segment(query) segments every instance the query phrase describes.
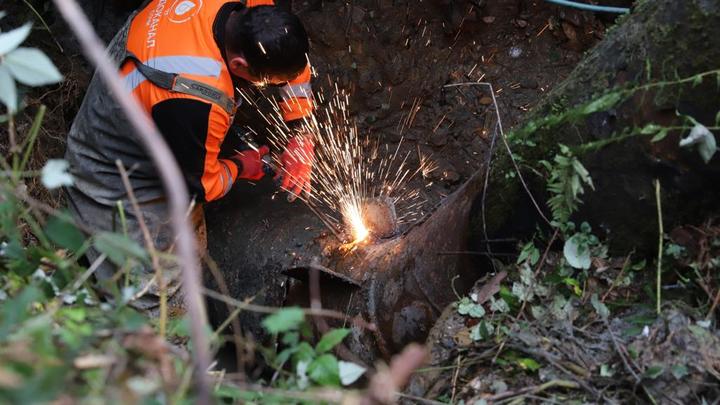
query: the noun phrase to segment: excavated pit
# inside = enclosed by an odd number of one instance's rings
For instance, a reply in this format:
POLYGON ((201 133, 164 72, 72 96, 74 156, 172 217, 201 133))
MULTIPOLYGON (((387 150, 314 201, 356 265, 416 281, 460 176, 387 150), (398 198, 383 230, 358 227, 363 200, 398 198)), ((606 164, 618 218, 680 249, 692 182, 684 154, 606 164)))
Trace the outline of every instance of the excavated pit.
MULTIPOLYGON (((605 27, 591 15, 549 6, 545 3, 508 0, 490 2, 481 10, 470 10, 471 2, 451 2, 466 18, 454 28, 447 18, 447 4, 440 2, 393 1, 357 0, 350 4, 324 1, 321 10, 294 5, 307 26, 313 46, 311 58, 317 74, 313 86, 328 95, 337 86, 350 92, 350 115, 361 133, 369 133, 385 151, 397 150, 409 167, 418 167, 423 159, 431 159, 436 169, 408 181, 402 186, 414 189, 426 203, 412 220, 396 224, 387 205, 371 206, 369 217, 376 234, 348 250, 339 249, 346 241, 339 241, 310 210, 298 201, 290 205, 271 181, 237 185, 227 197, 206 207, 210 254, 221 268, 230 293, 235 298, 273 306, 309 304, 309 271, 319 271, 321 306, 377 323, 377 333, 354 327, 347 344, 351 351, 370 364, 379 357, 387 358, 411 341, 423 341, 444 307, 466 291, 486 271, 485 257, 462 253, 481 250, 470 237, 469 215, 481 190, 490 149, 498 147, 496 110, 486 86, 469 85, 444 87, 448 83, 492 82, 505 129, 510 127, 577 64, 582 53, 601 36, 605 27)), ((263 122, 253 110, 239 110, 236 122, 252 127, 262 144, 263 122)), ((244 330, 261 338, 260 315, 242 312, 240 316, 244 330)), ((226 305, 212 301, 208 303, 212 321, 221 323, 228 314, 226 305)), ((209 288, 217 288, 216 282, 207 276, 209 288)), ((332 326, 343 326, 342 322, 327 321, 332 326)), ((405 208, 397 206, 395 217, 405 208)))

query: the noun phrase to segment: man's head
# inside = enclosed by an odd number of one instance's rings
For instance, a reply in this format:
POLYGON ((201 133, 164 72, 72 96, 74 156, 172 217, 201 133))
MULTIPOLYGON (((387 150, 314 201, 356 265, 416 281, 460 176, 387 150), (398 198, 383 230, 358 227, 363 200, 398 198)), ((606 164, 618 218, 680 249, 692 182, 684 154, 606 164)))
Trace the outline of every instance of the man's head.
POLYGON ((239 77, 248 76, 255 77, 270 83, 278 83, 291 80, 300 74, 306 66, 309 47, 307 34, 299 18, 290 12, 275 6, 258 6, 237 11, 228 20, 226 28, 226 43, 227 63, 232 74, 239 77))

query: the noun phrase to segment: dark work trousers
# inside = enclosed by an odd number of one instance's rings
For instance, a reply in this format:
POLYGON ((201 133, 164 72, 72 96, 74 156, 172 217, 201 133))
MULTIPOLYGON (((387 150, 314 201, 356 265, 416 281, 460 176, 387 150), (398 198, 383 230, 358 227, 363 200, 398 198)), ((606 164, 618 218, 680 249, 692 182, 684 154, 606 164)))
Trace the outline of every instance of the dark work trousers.
MULTIPOLYGON (((129 280, 133 295, 129 302, 131 306, 144 311, 152 316, 157 314, 159 304, 160 284, 149 258, 146 262, 130 261, 122 266, 118 266, 106 257, 101 263, 96 263, 103 254, 92 246, 86 253, 86 257, 91 265, 96 264, 98 269, 94 272, 98 288, 106 297, 114 286, 122 287, 129 280)), ((182 302, 180 266, 172 255, 175 243, 175 237, 169 217, 169 208, 165 198, 139 204, 142 215, 156 249, 160 254, 160 265, 165 283, 169 305, 169 315, 172 317, 184 314, 182 302)), ((66 192, 71 213, 76 221, 85 225, 96 232, 106 232, 124 233, 141 246, 146 246, 139 220, 128 200, 122 201, 125 220, 123 224, 119 206, 110 206, 98 203, 84 194, 73 188, 67 188, 66 192)), ((188 214, 195 230, 200 256, 204 256, 207 246, 207 236, 203 206, 197 204, 188 214)))

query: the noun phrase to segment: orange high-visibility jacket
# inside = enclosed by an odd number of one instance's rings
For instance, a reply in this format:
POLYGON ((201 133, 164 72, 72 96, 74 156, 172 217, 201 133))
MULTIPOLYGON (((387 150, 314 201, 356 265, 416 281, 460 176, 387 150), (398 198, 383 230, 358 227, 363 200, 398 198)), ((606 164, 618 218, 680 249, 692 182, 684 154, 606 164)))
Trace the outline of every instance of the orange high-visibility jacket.
MULTIPOLYGON (((211 201, 223 196, 229 191, 238 174, 237 164, 233 160, 219 158, 220 148, 231 124, 234 113, 235 88, 224 59, 224 43, 225 23, 231 11, 240 6, 241 2, 214 0, 152 0, 132 20, 127 37, 127 52, 138 60, 125 62, 121 68, 124 83, 155 121, 169 144, 186 176, 190 191, 202 201, 211 201), (153 84, 138 68, 137 62, 158 70, 178 74, 180 78, 202 83, 222 93, 220 97, 224 102, 212 102, 202 94, 184 93, 161 88, 153 84)), ((311 114, 313 107, 310 84, 310 67, 306 66, 302 74, 281 89, 282 99, 279 104, 285 122, 300 119, 311 114)), ((248 0, 245 6, 273 5, 273 0, 248 0)), ((251 82, 258 82, 258 78, 242 77, 251 82)))

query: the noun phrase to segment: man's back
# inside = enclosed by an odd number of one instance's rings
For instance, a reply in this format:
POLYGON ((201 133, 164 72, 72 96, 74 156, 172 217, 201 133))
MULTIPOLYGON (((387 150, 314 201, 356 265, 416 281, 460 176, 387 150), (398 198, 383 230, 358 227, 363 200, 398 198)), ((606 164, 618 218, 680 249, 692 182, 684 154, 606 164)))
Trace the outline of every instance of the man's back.
MULTIPOLYGON (((228 1, 154 0, 132 17, 111 42, 109 50, 121 69, 125 87, 134 94, 149 115, 169 122, 170 130, 162 131, 178 160, 198 159, 195 170, 188 170, 188 179, 192 186, 192 177, 202 177, 205 173, 204 161, 217 160, 217 155, 208 160, 203 152, 207 145, 194 145, 199 142, 195 134, 181 133, 184 128, 192 126, 192 122, 182 125, 199 107, 204 109, 205 132, 216 136, 209 142, 219 145, 230 122, 230 111, 197 96, 170 91, 154 84, 138 69, 137 62, 160 71, 175 74, 218 90, 231 99, 233 94, 232 81, 223 61, 223 56, 214 39, 213 26, 218 11, 228 1), (161 114, 153 109, 164 102, 170 102, 164 105, 161 114), (189 103, 194 107, 189 113, 183 110, 189 103), (172 101, 181 99, 195 101, 192 103, 172 101), (216 132, 206 126, 217 126, 216 132), (180 131, 171 127, 178 126, 180 131)), ((115 162, 119 159, 131 172, 131 182, 140 203, 162 198, 163 192, 155 169, 133 133, 114 99, 98 78, 93 78, 79 112, 69 133, 66 156, 77 179, 76 189, 102 205, 112 205, 126 196, 115 162)), ((206 182, 206 188, 215 194, 223 194, 232 182, 228 176, 217 185, 206 182)), ((210 175, 217 175, 223 168, 219 167, 210 175)), ((199 183, 198 187, 204 193, 205 189, 199 183)))

